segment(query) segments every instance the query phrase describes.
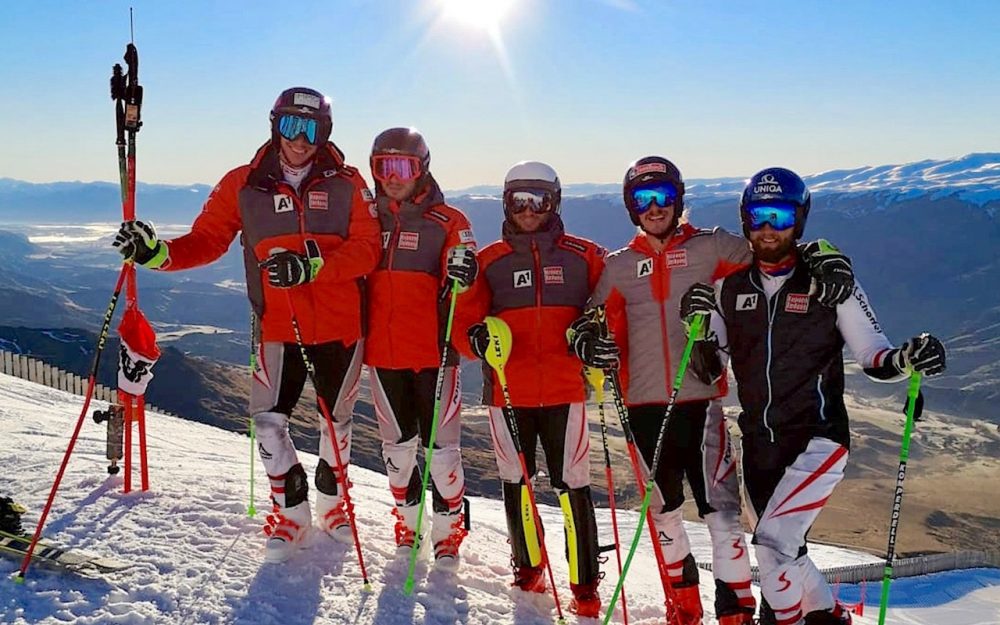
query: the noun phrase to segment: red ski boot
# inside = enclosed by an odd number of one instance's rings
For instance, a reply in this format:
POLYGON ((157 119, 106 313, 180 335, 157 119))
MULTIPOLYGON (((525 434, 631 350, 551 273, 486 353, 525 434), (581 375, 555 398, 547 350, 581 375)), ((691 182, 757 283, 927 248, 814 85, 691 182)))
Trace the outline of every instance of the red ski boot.
POLYGON ((545 570, 543 566, 533 567, 515 567, 514 573, 515 579, 512 585, 526 592, 545 593, 547 586, 545 578, 545 570))
POLYGON ((573 595, 568 608, 570 612, 575 614, 580 617, 593 618, 599 618, 601 609, 601 600, 597 590, 598 582, 595 581, 588 584, 570 584, 573 595))
POLYGON ((702 625, 703 611, 699 588, 697 584, 681 586, 675 585, 673 588, 674 602, 672 607, 676 610, 676 618, 669 622, 673 625, 702 625))

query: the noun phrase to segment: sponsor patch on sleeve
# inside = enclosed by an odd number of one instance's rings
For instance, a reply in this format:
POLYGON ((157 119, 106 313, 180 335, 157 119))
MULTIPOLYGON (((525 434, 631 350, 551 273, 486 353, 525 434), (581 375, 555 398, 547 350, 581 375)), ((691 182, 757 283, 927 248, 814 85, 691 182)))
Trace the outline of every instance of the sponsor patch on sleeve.
POLYGON ((474 235, 472 229, 464 229, 459 231, 459 238, 461 243, 467 243, 474 242, 474 235))
POLYGON ((363 199, 367 202, 374 202, 374 197, 371 191, 367 187, 361 188, 361 195, 363 199))

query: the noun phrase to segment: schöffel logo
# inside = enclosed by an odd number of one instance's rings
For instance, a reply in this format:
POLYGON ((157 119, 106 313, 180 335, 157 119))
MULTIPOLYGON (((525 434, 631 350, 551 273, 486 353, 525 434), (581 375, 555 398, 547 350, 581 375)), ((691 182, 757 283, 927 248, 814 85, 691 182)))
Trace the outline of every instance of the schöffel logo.
POLYGON ((784 192, 773 174, 766 174, 754 185, 753 194, 778 193, 784 192))

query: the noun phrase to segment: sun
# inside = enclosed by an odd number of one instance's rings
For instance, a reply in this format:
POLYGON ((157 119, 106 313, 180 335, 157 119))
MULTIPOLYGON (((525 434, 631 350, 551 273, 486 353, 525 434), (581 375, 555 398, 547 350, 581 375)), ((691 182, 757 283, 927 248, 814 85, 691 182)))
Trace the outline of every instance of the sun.
POLYGON ((491 31, 497 30, 499 23, 517 0, 438 0, 442 9, 443 17, 449 20, 457 22, 467 27, 491 31))

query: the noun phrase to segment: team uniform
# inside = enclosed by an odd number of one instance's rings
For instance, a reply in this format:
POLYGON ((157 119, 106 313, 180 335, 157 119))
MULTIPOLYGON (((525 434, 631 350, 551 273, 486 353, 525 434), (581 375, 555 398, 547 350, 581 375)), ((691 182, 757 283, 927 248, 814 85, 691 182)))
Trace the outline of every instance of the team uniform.
MULTIPOLYGON (((800 261, 791 274, 770 276, 750 267, 719 282, 719 313, 712 313, 711 327, 722 350, 729 354, 743 411, 740 418, 744 482, 758 520, 753 539, 761 572, 761 589, 774 615, 763 615, 773 623, 797 623, 804 613, 835 610, 834 599, 823 577, 806 553, 806 534, 844 474, 850 445, 848 416, 844 402, 843 348, 846 342, 858 363, 867 370, 881 370, 893 347, 883 333, 863 288, 856 283, 853 297, 833 309, 811 301, 808 268, 800 261)), ((899 374, 881 381, 895 381, 905 377, 899 374)))
MULTIPOLYGON (((518 231, 505 220, 501 240, 484 247, 478 254, 480 274, 468 292, 459 297, 458 327, 467 328, 490 314, 507 322, 512 332, 511 350, 505 371, 529 475, 536 473, 536 447, 540 441, 548 464, 549 477, 563 511, 568 541, 567 555, 573 592, 586 587, 593 593, 599 580, 597 533, 590 487, 589 430, 584 407, 586 395, 581 362, 567 349, 566 330, 580 314, 604 266, 604 249, 588 240, 565 234, 559 214, 551 214, 546 229, 528 233, 518 231)), ((492 440, 503 489, 515 574, 515 585, 528 589, 528 579, 541 580, 542 561, 528 498, 517 453, 503 414, 504 398, 496 375, 484 363, 484 403, 488 403, 492 440)), ((465 346, 466 355, 476 355, 465 346)))
MULTIPOLYGON (((255 421, 259 454, 269 477, 275 513, 269 520, 270 532, 297 542, 302 528, 312 524, 309 508, 307 479, 288 432, 288 420, 308 376, 292 325, 293 310, 305 349, 315 367, 317 390, 332 411, 335 434, 345 468, 350 458, 352 409, 358 388, 362 359, 361 278, 375 269, 380 254, 378 221, 374 217, 373 198, 358 170, 345 164, 341 153, 332 143, 321 147, 309 170, 288 181, 271 142, 259 149, 251 163, 230 171, 213 190, 188 234, 165 243, 170 253, 161 270, 175 271, 207 264, 221 257, 239 232, 243 244, 248 294, 259 324, 256 356, 251 388, 250 411, 255 421), (319 251, 324 265, 314 281, 289 289, 276 289, 265 280, 259 264, 279 249, 308 254, 307 246, 319 251)), ((347 521, 335 468, 336 463, 325 420, 317 414, 320 437, 320 459, 315 475, 317 524, 326 529, 346 527, 347 521)))
MULTIPOLYGON (((384 252, 377 268, 367 279, 367 311, 368 333, 363 360, 369 369, 373 399, 381 436, 384 461, 399 520, 396 530, 397 545, 413 545, 422 479, 417 464, 417 447, 428 448, 449 300, 446 264, 449 251, 459 245, 475 248, 475 241, 469 221, 462 212, 446 204, 437 183, 430 178, 426 189, 410 201, 397 202, 380 193, 376 201, 384 252)), ((458 353, 448 347, 437 433, 430 467, 433 489, 434 519, 431 538, 437 555, 456 554, 464 532, 461 510, 466 487, 461 454, 461 391, 458 370, 458 353)))
MULTIPOLYGON (((706 230, 680 223, 658 253, 650 244, 646 233, 639 233, 628 246, 609 255, 606 266, 591 299, 590 306, 605 305, 609 324, 622 355, 621 375, 624 397, 641 460, 642 479, 646 482, 669 397, 686 342, 685 330, 677 315, 681 295, 694 283, 721 278, 747 265, 752 255, 745 239, 720 229, 706 230)), ((689 370, 685 375, 668 427, 657 472, 651 510, 671 584, 676 589, 692 588, 690 618, 700 617, 700 599, 696 598, 698 573, 682 521, 683 481, 686 477, 699 511, 709 528, 713 550, 713 573, 716 579, 716 615, 752 613, 756 605, 750 591, 750 566, 744 536, 739 523, 740 505, 739 488, 729 435, 718 399, 726 394, 725 380, 707 385, 689 370)))

